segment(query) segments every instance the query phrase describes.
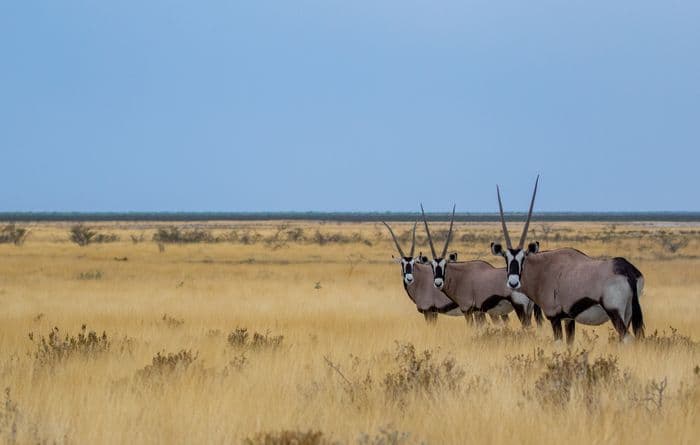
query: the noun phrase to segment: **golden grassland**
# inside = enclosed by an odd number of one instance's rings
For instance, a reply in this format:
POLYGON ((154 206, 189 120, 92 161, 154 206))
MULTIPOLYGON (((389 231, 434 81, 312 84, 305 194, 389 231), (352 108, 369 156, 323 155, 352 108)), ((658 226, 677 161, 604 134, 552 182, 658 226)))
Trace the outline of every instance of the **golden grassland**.
MULTIPOLYGON (((436 326, 428 326, 403 292, 399 266, 392 262, 393 246, 380 223, 257 222, 253 223, 92 223, 91 228, 120 236, 120 241, 79 247, 68 240, 69 223, 34 224, 24 245, 0 244, 0 389, 7 388, 0 410, 0 438, 7 443, 215 443, 263 443, 281 431, 320 431, 307 443, 553 443, 696 443, 700 431, 697 415, 700 399, 700 255, 700 227, 692 225, 572 223, 534 224, 531 239, 539 239, 542 250, 572 245, 594 256, 625 256, 645 274, 646 286, 641 300, 649 339, 622 345, 609 340, 610 323, 597 328, 579 327, 573 349, 553 344, 549 324, 524 332, 513 315, 508 327, 469 328, 462 317, 440 317, 436 326), (151 240, 157 227, 206 230, 226 241, 162 245, 151 240), (79 340, 83 323, 99 337, 79 340), (247 328, 248 339, 239 334, 228 337, 236 328, 247 328), (52 343, 48 338, 55 326, 60 331, 52 343), (66 334, 77 342, 64 342, 66 334)), ((453 246, 462 259, 482 258, 500 266, 503 260, 489 256, 489 241, 499 237, 499 225, 458 223, 453 246)), ((405 240, 411 224, 396 224, 405 240)), ((419 248, 428 250, 420 229, 419 248)), ((439 236, 447 224, 435 224, 439 236)))

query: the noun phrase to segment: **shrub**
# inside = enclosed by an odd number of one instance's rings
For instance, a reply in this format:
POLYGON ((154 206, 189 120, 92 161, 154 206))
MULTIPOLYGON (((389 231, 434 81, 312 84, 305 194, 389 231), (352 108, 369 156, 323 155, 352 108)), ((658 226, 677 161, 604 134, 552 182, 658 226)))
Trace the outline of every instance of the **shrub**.
POLYGON ((670 251, 671 253, 675 253, 679 250, 685 247, 689 244, 690 239, 682 235, 676 235, 663 231, 662 231, 657 234, 656 238, 661 245, 664 249, 670 251))
POLYGON ((0 437, 2 437, 4 443, 16 443, 18 428, 18 421, 20 417, 20 414, 17 403, 12 400, 9 386, 5 390, 5 398, 0 409, 0 437))
POLYGON ((135 235, 137 234, 132 234, 131 233, 130 238, 133 244, 137 244, 144 241, 145 239, 144 235, 143 234, 135 235))
POLYGON ((569 351, 562 353, 555 353, 550 357, 545 359, 546 370, 535 382, 536 398, 544 405, 564 406, 570 401, 573 388, 578 387, 582 389, 587 406, 591 407, 595 406, 601 388, 621 381, 620 371, 617 364, 617 358, 612 356, 598 358, 591 364, 588 359, 589 353, 585 350, 578 352, 569 351))
POLYGON ((198 359, 198 352, 193 354, 191 350, 181 349, 179 352, 173 353, 158 352, 152 359, 152 363, 137 372, 137 377, 147 378, 155 376, 163 376, 185 371, 198 359))
POLYGON ((278 432, 261 432, 243 440, 243 445, 332 445, 335 443, 324 437, 322 431, 312 431, 314 430, 305 431, 283 430, 278 432))
POLYGON ((72 226, 70 230, 69 237, 70 241, 75 243, 82 247, 92 243, 106 243, 119 241, 119 236, 115 234, 102 234, 80 223, 72 226))
POLYGON ((34 343, 36 350, 33 355, 38 364, 52 366, 75 356, 86 358, 94 358, 101 354, 109 351, 112 343, 104 331, 101 336, 94 331, 87 331, 86 326, 83 324, 79 333, 75 336, 67 334, 62 337, 58 327, 54 327, 52 331, 46 336, 36 337, 33 333, 29 332, 29 339, 34 343))
POLYGON ((535 339, 536 335, 532 330, 512 329, 509 327, 503 327, 487 326, 475 331, 473 337, 475 341, 498 343, 513 343, 520 344, 527 338, 535 339))
POLYGON ((29 229, 18 227, 14 224, 7 224, 0 232, 0 243, 12 243, 18 246, 22 245, 26 239, 30 231, 29 229))
MULTIPOLYGON (((642 339, 638 339, 642 344, 649 345, 660 349, 679 348, 684 348, 690 350, 696 350, 700 344, 692 339, 688 336, 678 333, 677 329, 669 326, 671 333, 667 334, 665 330, 660 333, 656 330, 650 335, 648 335, 642 339)), ((616 334, 614 343, 618 342, 616 334)))
POLYGON ((96 236, 97 232, 82 224, 77 224, 72 226, 70 230, 70 240, 75 243, 82 247, 88 245, 91 241, 94 236, 96 236))
POLYGON ((453 358, 448 357, 440 361, 435 358, 435 354, 429 350, 424 350, 421 354, 416 353, 415 345, 408 343, 397 343, 395 358, 397 366, 396 370, 385 375, 383 382, 386 393, 390 399, 401 401, 406 393, 415 392, 425 395, 430 396, 442 389, 454 390, 458 388, 465 375, 464 371, 458 366, 453 358))
POLYGON ((388 427, 384 428, 380 428, 378 433, 372 435, 365 433, 361 434, 357 441, 358 445, 398 445, 410 443, 410 433, 400 431, 388 427))
POLYGON ((167 227, 165 228, 159 228, 153 236, 153 241, 160 243, 204 243, 202 242, 210 243, 216 241, 211 232, 203 229, 182 230, 177 227, 167 227))
POLYGON ((280 335, 275 336, 271 335, 269 330, 262 334, 258 332, 254 332, 251 341, 247 328, 242 328, 238 327, 228 335, 227 340, 230 345, 237 348, 249 348, 253 350, 276 349, 281 346, 284 336, 280 335))
POLYGON ((103 275, 101 271, 97 270, 93 271, 81 272, 76 279, 81 280, 99 280, 101 279, 103 275))
POLYGON ((177 328, 183 325, 184 323, 184 319, 179 319, 172 316, 166 313, 165 312, 162 316, 162 320, 168 327, 173 328, 177 328))

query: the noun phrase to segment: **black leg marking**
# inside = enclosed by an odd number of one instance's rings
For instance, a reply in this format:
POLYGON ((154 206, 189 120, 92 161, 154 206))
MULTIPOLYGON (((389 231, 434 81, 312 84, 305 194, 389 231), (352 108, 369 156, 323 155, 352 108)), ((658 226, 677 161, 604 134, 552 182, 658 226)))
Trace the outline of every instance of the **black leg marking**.
POLYGON ((537 305, 535 303, 534 308, 534 317, 536 322, 538 326, 541 326, 543 322, 544 317, 541 308, 537 305))
POLYGON ((520 305, 513 302, 513 306, 517 316, 523 327, 529 327, 531 324, 531 320, 526 311, 526 307, 520 305))
POLYGON ((616 309, 609 310, 604 307, 604 308, 612 323, 620 338, 621 342, 627 334, 627 327, 624 322, 624 321, 616 309))
POLYGON ((427 311, 423 313, 425 318, 426 323, 429 325, 435 325, 437 321, 438 313, 434 311, 427 311))
POLYGON ((571 346, 574 342, 575 334, 575 320, 571 319, 567 319, 565 322, 566 339, 567 345, 571 346))
POLYGON ((552 327, 555 341, 560 340, 562 340, 563 336, 561 321, 562 320, 558 317, 549 318, 552 327))
POLYGON ((507 325, 509 321, 509 315, 507 314, 505 314, 501 316, 501 320, 505 326, 506 325, 507 325))
POLYGON ((466 324, 469 326, 473 326, 474 324, 474 320, 473 313, 470 311, 465 311, 467 312, 463 312, 464 318, 465 316, 466 324))

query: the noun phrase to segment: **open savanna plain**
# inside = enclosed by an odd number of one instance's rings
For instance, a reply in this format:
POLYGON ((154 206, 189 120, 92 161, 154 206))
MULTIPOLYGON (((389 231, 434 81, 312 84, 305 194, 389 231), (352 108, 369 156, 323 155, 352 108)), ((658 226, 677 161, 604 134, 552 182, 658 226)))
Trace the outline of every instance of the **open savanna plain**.
MULTIPOLYGON (((553 343, 549 324, 523 331, 514 315, 507 326, 470 327, 463 317, 439 317, 437 324, 429 327, 405 294, 391 239, 380 223, 263 222, 169 223, 140 222, 85 223, 97 241, 81 247, 68 239, 73 223, 18 223, 31 230, 22 245, 0 244, 0 419, 0 437, 4 443, 340 443, 344 444, 443 443, 696 443, 700 434, 700 254, 700 226, 690 224, 648 223, 534 223, 529 238, 540 241, 542 250, 571 245, 593 256, 625 256, 645 274, 645 290, 641 298, 647 329, 647 339, 619 345, 609 323, 596 328, 579 327, 573 347, 553 343)), ((456 223, 452 248, 462 260, 480 258, 502 267, 502 259, 490 256, 489 243, 501 237, 498 223, 456 223)), ((394 228, 407 245, 411 223, 394 223, 394 228)), ((447 223, 434 223, 436 238, 445 237, 447 223)), ((418 229, 418 249, 428 251, 423 231, 418 229)))

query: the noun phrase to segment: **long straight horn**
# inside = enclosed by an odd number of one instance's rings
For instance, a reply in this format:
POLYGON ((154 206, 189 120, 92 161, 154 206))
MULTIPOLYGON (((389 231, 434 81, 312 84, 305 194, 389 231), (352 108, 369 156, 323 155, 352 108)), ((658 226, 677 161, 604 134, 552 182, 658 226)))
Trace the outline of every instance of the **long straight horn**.
POLYGON ((426 232, 428 237, 429 243, 433 257, 433 258, 437 258, 436 252, 433 243, 432 238, 430 234, 427 221, 425 215, 423 207, 421 202, 421 210, 423 219, 425 226, 426 232))
POLYGON ((501 198, 499 186, 497 184, 497 191, 499 207, 501 223, 502 223, 502 228, 507 248, 512 249, 512 244, 509 235, 505 220, 504 215, 501 198))
POLYGON ((521 237, 519 244, 519 248, 522 249, 524 245, 526 239, 534 205, 537 189, 539 178, 538 174, 536 181, 531 201, 527 218, 521 237))
POLYGON ((445 257, 447 253, 449 242, 450 242, 453 228, 454 218, 456 206, 456 203, 453 207, 452 215, 451 219, 450 226, 447 237, 442 254, 441 258, 445 258, 445 257))
POLYGON ((410 257, 414 257, 415 247, 416 234, 417 220, 414 224, 414 225, 412 233, 412 241, 410 253, 410 257))
POLYGON ((389 231, 398 250, 401 257, 405 257, 404 253, 401 248, 399 243, 393 231, 389 225, 386 222, 382 221, 382 223, 386 226, 389 231))

